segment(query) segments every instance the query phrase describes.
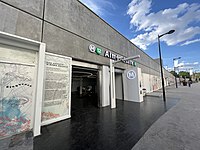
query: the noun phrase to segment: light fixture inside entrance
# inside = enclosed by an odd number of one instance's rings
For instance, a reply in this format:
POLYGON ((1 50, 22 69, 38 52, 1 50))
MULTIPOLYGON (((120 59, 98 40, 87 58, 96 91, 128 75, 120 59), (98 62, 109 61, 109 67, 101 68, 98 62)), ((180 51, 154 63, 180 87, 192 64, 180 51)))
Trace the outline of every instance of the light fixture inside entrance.
POLYGON ((87 77, 85 78, 90 78, 95 76, 96 78, 96 75, 92 74, 94 73, 83 71, 73 71, 73 77, 79 78, 83 77, 81 78, 87 77))

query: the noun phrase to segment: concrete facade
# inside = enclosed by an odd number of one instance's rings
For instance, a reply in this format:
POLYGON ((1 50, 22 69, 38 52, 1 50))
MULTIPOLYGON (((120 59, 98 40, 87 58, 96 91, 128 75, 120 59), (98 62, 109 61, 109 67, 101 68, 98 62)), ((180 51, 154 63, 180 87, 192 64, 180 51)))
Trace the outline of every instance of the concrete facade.
POLYGON ((42 40, 41 39, 42 29, 42 20, 39 19, 22 11, 11 6, 3 3, 4 2, 0 2, 0 18, 1 22, 0 25, 0 29, 1 31, 24 37, 38 41, 42 40))

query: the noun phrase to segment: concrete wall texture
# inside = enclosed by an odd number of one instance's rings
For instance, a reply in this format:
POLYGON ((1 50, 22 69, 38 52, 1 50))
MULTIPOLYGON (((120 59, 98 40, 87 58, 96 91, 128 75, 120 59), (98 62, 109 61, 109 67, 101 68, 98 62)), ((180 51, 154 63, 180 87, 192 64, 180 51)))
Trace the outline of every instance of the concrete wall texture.
MULTIPOLYGON (((88 47, 90 44, 94 44, 103 49, 111 51, 114 53, 122 55, 127 57, 140 54, 141 58, 136 60, 137 66, 141 68, 143 73, 152 74, 150 75, 160 76, 160 69, 159 64, 132 43, 95 14, 80 2, 77 0, 7 0, 0 0, 0 31, 6 32, 24 37, 38 41, 41 41, 47 44, 47 51, 54 53, 73 57, 73 59, 87 61, 87 62, 100 64, 109 65, 109 59, 93 54, 88 51, 88 47)), ((165 70, 164 71, 165 77, 174 78, 171 74, 165 70)), ((129 66, 121 63, 117 66, 120 68, 128 68, 129 66)))

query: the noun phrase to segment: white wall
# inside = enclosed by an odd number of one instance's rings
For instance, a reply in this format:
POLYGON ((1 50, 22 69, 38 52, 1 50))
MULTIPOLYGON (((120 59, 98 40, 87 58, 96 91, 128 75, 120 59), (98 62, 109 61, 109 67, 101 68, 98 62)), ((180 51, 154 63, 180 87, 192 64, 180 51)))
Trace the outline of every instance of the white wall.
POLYGON ((100 100, 100 104, 102 107, 109 106, 110 104, 110 88, 109 90, 110 78, 109 67, 107 66, 103 66, 101 71, 101 75, 100 79, 101 77, 100 81, 101 79, 100 86, 100 92, 101 90, 100 97, 101 97, 100 100))
POLYGON ((142 83, 141 78, 141 70, 142 69, 138 68, 133 67, 135 68, 131 68, 124 71, 123 78, 124 95, 124 100, 136 102, 141 102, 143 101, 143 97, 140 86, 140 83, 142 83), (133 79, 129 79, 127 78, 127 74, 130 70, 134 70, 135 74, 136 72, 136 77, 133 79))

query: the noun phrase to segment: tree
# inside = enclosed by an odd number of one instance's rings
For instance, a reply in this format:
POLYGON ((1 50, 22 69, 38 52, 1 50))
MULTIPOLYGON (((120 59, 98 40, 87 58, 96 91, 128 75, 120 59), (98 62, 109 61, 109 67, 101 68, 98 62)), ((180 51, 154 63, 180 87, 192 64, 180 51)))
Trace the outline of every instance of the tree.
POLYGON ((185 71, 180 71, 179 73, 179 77, 180 76, 184 78, 190 78, 190 73, 185 71))
POLYGON ((198 79, 200 79, 200 73, 194 73, 194 77, 198 79))
POLYGON ((200 73, 195 73, 195 76, 198 78, 200 78, 200 73))
POLYGON ((175 76, 175 77, 179 77, 179 76, 175 71, 171 71, 169 72, 175 76))

